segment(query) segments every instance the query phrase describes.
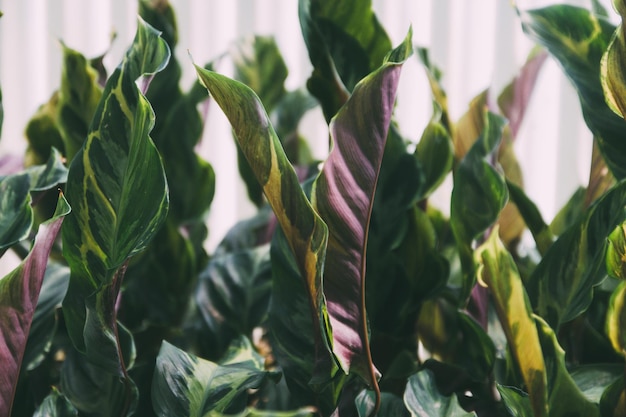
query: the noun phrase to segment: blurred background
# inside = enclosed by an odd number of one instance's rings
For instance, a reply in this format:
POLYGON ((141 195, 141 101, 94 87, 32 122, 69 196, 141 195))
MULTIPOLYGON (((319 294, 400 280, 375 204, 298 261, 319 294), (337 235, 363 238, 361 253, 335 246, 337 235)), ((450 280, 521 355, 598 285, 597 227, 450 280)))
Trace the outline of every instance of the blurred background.
MULTIPOLYGON (((108 51, 104 63, 110 70, 116 66, 135 34, 137 6, 134 0, 0 0, 0 10, 5 14, 0 20, 0 83, 5 113, 0 144, 0 157, 7 154, 22 155, 26 146, 23 131, 27 121, 41 104, 47 101, 60 82, 61 54, 59 40, 91 58, 108 51), (111 42, 112 32, 118 36, 111 42)), ((432 60, 443 72, 443 83, 447 92, 452 119, 456 121, 466 110, 472 98, 489 87, 495 97, 514 76, 526 59, 533 45, 522 32, 521 25, 510 0, 373 0, 373 7, 394 44, 399 44, 412 24, 415 44, 429 48, 432 60)), ((591 155, 591 135, 582 121, 577 97, 555 62, 550 57, 543 67, 523 125, 515 146, 523 170, 527 193, 538 205, 546 221, 550 221, 576 188, 587 181, 591 155)), ((179 32, 178 58, 183 68, 185 86, 190 86, 196 76, 187 50, 196 62, 201 65, 231 50, 238 39, 255 34, 274 36, 289 69, 288 90, 304 86, 311 69, 299 26, 297 0, 169 0, 177 13, 179 32)), ((200 152, 214 166, 217 181, 215 198, 208 218, 210 230, 209 248, 213 247, 233 224, 253 211, 238 175, 236 164, 236 151, 228 123, 215 105, 210 111, 200 152)), ((399 92, 396 116, 404 136, 417 143, 432 112, 430 91, 424 71, 417 58, 413 57, 404 66, 399 92)), ((323 159, 328 149, 327 129, 320 110, 316 109, 307 115, 300 131, 309 139, 315 155, 323 159)), ((556 1, 519 0, 516 5, 521 9, 537 8, 556 1)), ((228 75, 232 74, 232 64, 223 59, 217 70, 228 75)), ((590 1, 567 1, 575 5, 590 7, 590 1)), ((609 0, 604 0, 603 4, 618 21, 609 0)), ((446 212, 447 201, 443 197, 436 203, 446 212)))

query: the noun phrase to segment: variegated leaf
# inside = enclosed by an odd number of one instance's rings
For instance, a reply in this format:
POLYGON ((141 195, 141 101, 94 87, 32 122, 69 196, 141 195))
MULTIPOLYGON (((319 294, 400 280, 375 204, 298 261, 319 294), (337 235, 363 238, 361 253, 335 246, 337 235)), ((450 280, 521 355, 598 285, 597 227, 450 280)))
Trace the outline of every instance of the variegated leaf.
POLYGON ((603 57, 601 63, 601 78, 603 90, 606 98, 606 102, 613 111, 623 118, 626 116, 626 72, 624 68, 626 61, 626 28, 624 25, 624 19, 626 16, 626 2, 623 0, 613 0, 613 5, 620 15, 622 22, 617 28, 603 57))
POLYGON ((8 275, 0 280, 0 361, 2 368, 0 375, 0 415, 11 415, 12 404, 24 355, 27 340, 39 296, 50 251, 56 239, 64 218, 71 211, 65 199, 61 194, 58 202, 56 212, 52 218, 40 226, 33 248, 24 261, 13 271, 8 275))
POLYGON ((322 273, 328 237, 328 228, 312 207, 300 186, 297 175, 287 159, 279 140, 259 99, 249 87, 216 73, 196 66, 197 73, 201 81, 229 119, 240 147, 246 157, 272 208, 283 231, 294 257, 299 272, 306 285, 317 355, 315 374, 322 379, 328 379, 337 369, 330 350, 330 330, 327 326, 327 317, 322 290, 322 273))
POLYGON ((488 287, 493 297, 495 308, 507 338, 508 344, 518 365, 530 397, 531 404, 535 417, 548 417, 548 398, 546 368, 530 304, 514 260, 503 245, 498 236, 497 226, 486 242, 476 250, 475 256, 478 267, 477 273, 479 282, 488 287))
POLYGON ((333 147, 320 174, 314 183, 311 198, 314 207, 328 226, 329 236, 324 273, 324 291, 333 337, 333 350, 345 373, 353 371, 366 380, 372 387, 377 387, 377 377, 369 349, 367 317, 365 310, 365 288, 367 236, 375 191, 392 114, 402 64, 410 54, 412 33, 410 30, 404 43, 394 50, 382 67, 357 84, 351 97, 331 121, 330 130, 333 147))

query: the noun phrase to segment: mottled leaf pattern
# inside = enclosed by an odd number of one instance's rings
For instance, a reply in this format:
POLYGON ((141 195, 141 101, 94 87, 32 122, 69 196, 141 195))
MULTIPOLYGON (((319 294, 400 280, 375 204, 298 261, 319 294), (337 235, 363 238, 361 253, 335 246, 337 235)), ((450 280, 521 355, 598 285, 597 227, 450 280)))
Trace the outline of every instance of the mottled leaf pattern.
POLYGON ((376 375, 369 350, 367 322, 365 310, 365 288, 367 235, 376 186, 395 99, 402 63, 411 52, 411 31, 403 44, 393 52, 389 59, 381 68, 364 79, 355 87, 352 96, 333 119, 330 128, 333 147, 313 188, 311 199, 316 209, 329 228, 329 238, 324 271, 324 293, 333 334, 333 350, 345 372, 353 371, 361 376, 372 386, 376 386, 376 375))
MULTIPOLYGON (((72 269, 70 288, 64 303, 64 310, 72 339, 79 349, 84 349, 83 328, 87 314, 82 298, 111 285, 115 274, 130 257, 144 249, 165 218, 168 204, 167 185, 160 157, 148 135, 154 123, 154 115, 149 104, 138 90, 135 80, 145 73, 153 73, 161 69, 169 57, 169 49, 156 31, 140 20, 137 35, 123 62, 109 79, 85 144, 71 164, 66 193, 73 210, 63 230, 64 254, 72 269)), ((94 307, 92 314, 103 315, 105 306, 94 307)), ((116 294, 111 301, 115 302, 116 294)))
POLYGON ((476 260, 479 266, 477 273, 480 282, 488 287, 493 298, 498 317, 506 335, 509 346, 517 363, 530 397, 531 404, 535 417, 548 416, 548 398, 546 368, 530 304, 514 261, 499 239, 497 227, 485 243, 476 250, 476 260))
POLYGON ((8 275, 0 280, 0 346, 0 362, 3 370, 0 374, 0 415, 10 416, 12 404, 28 336, 35 311, 50 251, 60 229, 64 218, 70 210, 65 199, 61 194, 55 214, 52 218, 40 226, 33 248, 25 260, 13 271, 8 275))
POLYGON ((624 19, 626 16, 626 3, 622 0, 614 0, 613 4, 622 19, 622 23, 618 26, 602 59, 601 64, 601 78, 603 90, 606 98, 606 102, 613 111, 623 118, 626 116, 626 74, 624 68, 624 64, 626 61, 626 28, 624 25, 624 19))

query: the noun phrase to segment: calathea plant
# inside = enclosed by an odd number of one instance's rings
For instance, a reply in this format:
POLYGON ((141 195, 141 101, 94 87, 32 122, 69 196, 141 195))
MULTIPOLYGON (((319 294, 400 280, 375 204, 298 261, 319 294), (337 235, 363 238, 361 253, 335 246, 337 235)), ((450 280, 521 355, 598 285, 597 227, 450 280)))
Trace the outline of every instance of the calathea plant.
MULTIPOLYGON (((175 14, 167 2, 140 1, 136 36, 119 66, 108 76, 101 64, 64 45, 61 87, 27 124, 26 168, 0 176, 0 255, 10 250, 24 258, 19 266, 0 281, 0 415, 75 416, 615 416, 625 413, 623 302, 626 204, 624 122, 623 28, 612 25, 597 2, 592 10, 563 5, 518 12, 521 26, 539 44, 517 76, 494 101, 488 90, 476 97, 460 120, 451 120, 440 70, 431 62, 428 50, 413 46, 410 29, 402 43, 394 48, 367 1, 300 0, 299 21, 313 68, 305 89, 286 91, 287 69, 272 38, 258 37, 242 40, 225 59, 233 59, 237 81, 218 73, 219 61, 195 67, 199 81, 185 93, 179 86, 181 66, 172 54, 178 41, 175 14), (526 193, 513 148, 537 75, 549 55, 558 61, 576 88, 595 143, 588 186, 577 191, 556 218, 547 223, 526 193), (239 169, 258 214, 235 225, 211 254, 202 247, 208 232, 205 217, 214 197, 215 173, 195 151, 203 129, 202 101, 214 100, 230 120, 239 153, 239 169), (429 81, 432 100, 433 114, 423 132, 404 132, 393 116, 403 63, 413 59, 421 61, 429 81), (330 151, 324 161, 315 161, 297 125, 304 114, 319 104, 328 125, 330 151), (431 196, 449 175, 452 179, 449 216, 433 204, 431 196), (527 228, 536 244, 529 249, 521 239, 527 228)), ((626 5, 616 0, 615 9, 623 17, 626 5)))

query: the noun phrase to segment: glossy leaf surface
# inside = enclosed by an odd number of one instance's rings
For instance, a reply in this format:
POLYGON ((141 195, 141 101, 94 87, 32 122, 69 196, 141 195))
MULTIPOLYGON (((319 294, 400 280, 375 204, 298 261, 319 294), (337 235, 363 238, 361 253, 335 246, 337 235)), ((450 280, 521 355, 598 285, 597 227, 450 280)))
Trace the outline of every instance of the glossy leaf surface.
POLYGON ((546 368, 531 308, 515 263, 512 257, 504 247, 498 237, 497 227, 485 243, 476 250, 476 259, 479 266, 477 273, 480 282, 487 286, 492 294, 497 314, 506 335, 509 346, 517 363, 530 397, 531 405, 535 416, 548 416, 548 397, 546 368))
POLYGON ((0 414, 10 416, 13 399, 28 337, 40 292, 50 251, 60 229, 64 218, 68 213, 70 209, 62 195, 59 200, 55 214, 50 220, 40 226, 33 248, 27 257, 17 268, 0 281, 0 355, 3 371, 0 375, 0 414))
POLYGON ((247 339, 243 338, 230 347, 224 359, 217 363, 207 361, 185 352, 166 342, 162 346, 157 361, 152 387, 152 394, 154 410, 159 417, 185 415, 190 417, 211 415, 210 412, 224 412, 240 395, 244 395, 249 389, 259 388, 268 378, 278 376, 264 370, 263 359, 255 352, 247 339))
POLYGON ((410 412, 412 417, 467 417, 476 416, 476 413, 464 411, 458 403, 455 395, 445 396, 439 392, 435 383, 434 376, 430 370, 422 370, 409 378, 404 395, 404 401, 406 406, 410 412))
POLYGON ((606 276, 604 253, 607 247, 607 238, 612 231, 626 219, 624 207, 626 203, 626 183, 622 181, 599 199, 577 220, 562 233, 558 240, 554 242, 530 277, 528 288, 529 295, 538 312, 553 328, 558 329, 562 324, 575 318, 587 309, 592 300, 594 287, 600 284, 606 276))
POLYGON ((196 66, 199 78, 222 109, 230 121, 241 149, 246 157, 287 239, 288 244, 294 256, 298 270, 306 286, 309 302, 309 313, 314 324, 313 329, 317 355, 316 373, 324 380, 334 373, 335 363, 331 356, 329 342, 330 335, 326 323, 326 315, 322 289, 322 272, 328 236, 328 230, 325 224, 314 210, 299 184, 298 177, 287 159, 279 140, 259 99, 249 87, 223 76, 196 66))
POLYGON ((388 61, 378 70, 361 81, 354 89, 352 96, 333 119, 330 126, 333 147, 318 177, 314 183, 311 199, 314 206, 329 228, 329 237, 324 270, 324 291, 333 337, 333 350, 345 373, 353 371, 366 380, 371 386, 375 386, 377 377, 369 350, 367 322, 365 307, 365 288, 367 236, 374 197, 401 70, 401 65, 411 52, 411 31, 405 42, 392 53, 388 61))
POLYGON ((68 399, 61 394, 56 388, 53 388, 52 392, 47 396, 37 409, 33 415, 33 417, 73 417, 78 416, 78 412, 68 399))
MULTIPOLYGON (((504 178, 493 166, 494 153, 501 140, 505 119, 487 111, 483 132, 463 158, 455 173, 455 179, 451 197, 451 211, 450 218, 452 230, 459 248, 464 276, 462 286, 462 293, 464 297, 468 296, 475 283, 471 244, 476 239, 497 220, 498 216, 508 199, 508 192, 504 178)), ((457 148, 456 152, 461 152, 461 148, 457 148)))

